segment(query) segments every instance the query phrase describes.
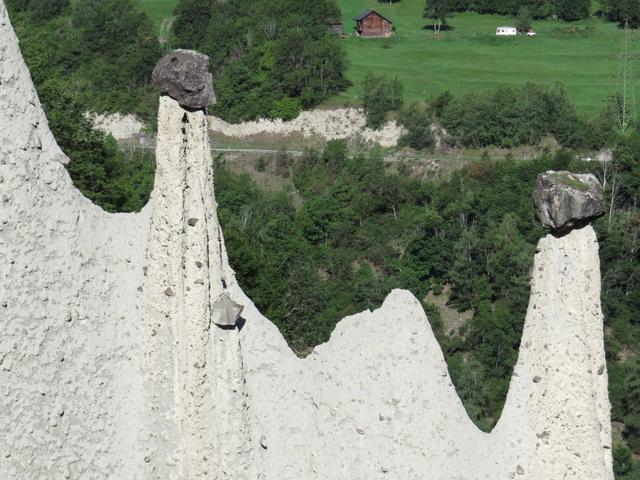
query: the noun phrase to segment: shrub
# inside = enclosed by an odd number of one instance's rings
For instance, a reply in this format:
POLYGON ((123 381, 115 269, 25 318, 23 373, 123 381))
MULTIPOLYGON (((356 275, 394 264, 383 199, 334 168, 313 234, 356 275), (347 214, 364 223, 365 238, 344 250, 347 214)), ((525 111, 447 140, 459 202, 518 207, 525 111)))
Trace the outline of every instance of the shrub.
POLYGON ((362 99, 366 117, 366 122, 367 126, 374 129, 379 129, 386 122, 388 113, 401 108, 403 101, 403 88, 402 84, 398 78, 389 79, 385 76, 376 76, 370 73, 366 76, 362 86, 363 93, 362 99))
POLYGON ((269 115, 272 118, 280 118, 284 120, 290 120, 295 118, 299 115, 301 107, 299 99, 295 98, 288 97, 284 97, 283 99, 275 101, 269 115))
POLYGON ((495 145, 507 148, 523 144, 536 145, 545 134, 553 134, 561 144, 573 147, 580 145, 581 124, 564 88, 558 85, 546 91, 534 84, 526 84, 520 91, 511 87, 502 87, 493 92, 481 93, 472 93, 453 99, 448 98, 438 99, 437 109, 441 112, 439 118, 445 128, 458 138, 463 145, 478 148, 495 145))
POLYGON ((533 17, 530 10, 527 6, 523 6, 519 9, 516 21, 516 26, 518 30, 522 32, 526 32, 530 30, 532 26, 533 17))
POLYGON ((428 102, 428 110, 434 117, 438 118, 442 117, 444 111, 446 107, 450 104, 454 97, 447 89, 445 91, 431 98, 428 102))
POLYGON ((53 18, 59 15, 68 9, 70 5, 70 0, 29 0, 28 6, 29 12, 32 18, 37 21, 45 21, 53 18))
POLYGON ((400 117, 400 123, 405 127, 406 133, 400 138, 400 144, 404 146, 409 146, 413 148, 421 150, 432 149, 435 143, 430 114, 419 107, 415 104, 413 104, 402 111, 400 117))
POLYGON ((268 162, 266 158, 265 157, 261 157, 259 158, 258 158, 255 164, 255 167, 256 171, 261 172, 265 172, 267 168, 268 162))
POLYGON ((586 149, 598 150, 613 145, 616 139, 614 127, 615 121, 611 109, 605 109, 592 119, 588 121, 584 122, 582 129, 581 142, 586 149))
POLYGON ((616 477, 625 475, 629 473, 632 469, 632 452, 622 443, 616 443, 614 447, 612 452, 613 458, 613 465, 614 473, 616 477))
POLYGON ((567 21, 574 21, 588 17, 591 4, 591 0, 555 0, 555 14, 561 19, 567 21))
POLYGON ((290 175, 290 171, 292 164, 292 159, 287 152, 286 147, 281 150, 277 152, 275 160, 275 173, 280 176, 287 179, 290 175))

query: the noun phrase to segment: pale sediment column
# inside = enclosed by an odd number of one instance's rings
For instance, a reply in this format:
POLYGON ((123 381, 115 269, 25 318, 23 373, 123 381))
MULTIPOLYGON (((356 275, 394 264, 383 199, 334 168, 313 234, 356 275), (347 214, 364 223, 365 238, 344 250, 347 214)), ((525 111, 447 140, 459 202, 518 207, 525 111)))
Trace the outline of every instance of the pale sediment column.
POLYGON ((213 176, 206 117, 203 110, 191 111, 184 109, 173 99, 163 96, 160 101, 156 183, 153 196, 154 203, 142 301, 142 316, 147 332, 144 354, 149 405, 148 454, 149 473, 152 478, 240 478, 237 474, 245 469, 241 458, 249 456, 242 355, 237 328, 233 325, 223 329, 212 323, 212 309, 226 290, 223 246, 213 193, 213 176))
POLYGON ((610 408, 603 334, 603 317, 600 299, 601 288, 599 255, 596 235, 589 222, 604 214, 604 196, 599 181, 592 174, 578 174, 562 171, 547 171, 539 175, 533 196, 537 217, 552 233, 540 240, 535 258, 530 299, 519 354, 502 416, 494 432, 500 441, 517 452, 517 467, 514 474, 547 479, 613 479, 612 469, 610 408))
POLYGON ((597 239, 591 225, 558 237, 549 235, 540 240, 534 264, 531 296, 517 362, 503 413, 494 433, 497 442, 512 448, 515 454, 514 472, 527 478, 612 480, 610 404, 607 389, 607 376, 603 336, 603 317, 600 302, 600 271, 597 239))

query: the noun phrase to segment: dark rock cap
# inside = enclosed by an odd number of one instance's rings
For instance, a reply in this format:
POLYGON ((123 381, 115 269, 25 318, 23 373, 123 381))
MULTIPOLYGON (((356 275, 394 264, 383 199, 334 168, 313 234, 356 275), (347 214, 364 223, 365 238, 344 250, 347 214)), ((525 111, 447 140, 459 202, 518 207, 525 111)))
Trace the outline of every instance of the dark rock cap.
POLYGON ((533 196, 537 217, 544 226, 559 234, 566 233, 574 228, 579 228, 604 214, 604 198, 601 184, 593 174, 579 174, 563 171, 549 171, 539 175, 533 196))
POLYGON ((216 102, 212 84, 211 64, 208 56, 195 51, 178 49, 171 52, 159 60, 152 73, 152 80, 159 88, 162 94, 168 95, 179 103, 182 107, 192 109, 202 109, 216 102))

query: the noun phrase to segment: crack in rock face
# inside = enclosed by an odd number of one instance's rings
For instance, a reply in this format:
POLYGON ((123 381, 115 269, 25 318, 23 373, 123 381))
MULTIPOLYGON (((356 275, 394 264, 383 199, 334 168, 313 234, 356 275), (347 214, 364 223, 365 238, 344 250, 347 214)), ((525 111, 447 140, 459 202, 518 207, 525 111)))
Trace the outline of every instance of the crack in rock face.
POLYGON ((175 100, 184 108, 196 110, 203 109, 215 103, 215 95, 212 84, 211 64, 208 56, 195 51, 179 49, 171 52, 163 57, 157 64, 152 73, 152 80, 158 87, 162 94, 166 94, 175 100))
POLYGON ((604 215, 604 198, 601 184, 593 174, 578 174, 565 171, 548 171, 539 175, 533 196, 537 217, 545 227, 550 229, 554 234, 564 234, 572 229, 581 227, 586 225, 591 221, 604 215))

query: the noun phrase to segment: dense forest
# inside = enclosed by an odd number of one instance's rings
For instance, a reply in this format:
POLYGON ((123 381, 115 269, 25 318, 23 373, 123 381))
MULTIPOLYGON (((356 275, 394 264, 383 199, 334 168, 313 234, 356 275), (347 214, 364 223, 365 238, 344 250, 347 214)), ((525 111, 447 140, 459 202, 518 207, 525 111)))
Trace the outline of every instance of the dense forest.
POLYGON ((310 150, 292 166, 293 181, 304 202, 297 210, 288 192, 272 193, 260 190, 247 175, 233 174, 219 158, 216 164, 216 190, 231 262, 245 291, 300 353, 327 339, 338 319, 366 308, 377 308, 391 288, 406 288, 422 300, 445 354, 452 378, 471 418, 482 428, 490 429, 499 417, 517 356, 529 294, 530 271, 537 241, 544 233, 535 218, 530 196, 538 173, 551 169, 593 172, 606 181, 611 214, 595 223, 601 245, 604 311, 606 318, 606 341, 613 420, 619 424, 625 441, 616 442, 615 452, 617 479, 636 479, 640 473, 640 463, 633 464, 631 449, 640 453, 640 366, 635 352, 640 338, 640 267, 637 260, 640 247, 640 220, 636 206, 640 198, 640 136, 635 133, 618 144, 614 161, 603 171, 601 164, 576 160, 575 154, 565 150, 529 161, 483 159, 472 163, 445 181, 424 181, 414 177, 407 165, 394 172, 388 171, 378 150, 350 155, 345 142, 331 142, 321 151, 310 150), (426 294, 439 294, 450 287, 449 306, 461 311, 473 309, 473 319, 451 332, 426 294))
POLYGON ((196 49, 210 56, 219 100, 214 109, 215 114, 229 121, 238 121, 265 117, 286 119, 296 117, 301 108, 310 108, 347 87, 348 83, 344 76, 345 56, 339 41, 329 33, 328 24, 333 20, 341 18, 341 14, 333 0, 302 1, 298 0, 230 0, 223 2, 213 2, 205 0, 180 0, 175 10, 176 18, 173 27, 176 47, 196 49))
MULTIPOLYGON (((515 16, 525 8, 534 18, 545 18, 553 16, 566 21, 573 21, 590 17, 592 4, 591 0, 427 0, 427 9, 446 13, 472 11, 479 13, 491 13, 515 16)), ((599 4, 600 10, 596 12, 611 20, 622 23, 627 19, 634 26, 638 26, 640 19, 640 4, 633 0, 602 0, 599 4)))
MULTIPOLYGON (((329 33, 327 25, 341 15, 333 0, 312 1, 282 0, 268 2, 232 0, 219 3, 203 0, 181 0, 176 7, 173 28, 173 47, 197 49, 210 56, 219 100, 213 112, 231 122, 264 117, 289 119, 297 116, 301 109, 312 107, 350 85, 344 76, 345 55, 337 39, 329 33)), ((157 109, 157 91, 150 83, 150 74, 162 51, 152 24, 146 15, 130 0, 7 0, 13 22, 20 37, 24 55, 30 65, 36 86, 46 86, 53 96, 57 93, 71 96, 92 111, 134 113, 153 126, 157 109)))
MULTIPOLYGON (((481 428, 490 429, 499 418, 517 353, 529 292, 529 278, 536 242, 544 233, 534 217, 530 196, 537 174, 550 168, 594 172, 605 182, 609 214, 596 223, 601 249, 603 292, 612 413, 617 440, 613 449, 617 479, 640 480, 640 368, 637 347, 640 337, 640 214, 640 133, 615 134, 610 110, 591 122, 579 118, 561 87, 545 90, 533 85, 454 97, 446 92, 421 105, 402 106, 401 84, 395 79, 368 77, 364 102, 373 125, 384 121, 393 109, 409 130, 402 143, 418 149, 434 148, 432 123, 447 127, 452 145, 476 147, 536 144, 544 135, 553 135, 563 147, 586 150, 615 145, 614 159, 606 164, 579 161, 574 151, 564 150, 528 161, 484 157, 446 178, 425 180, 402 162, 392 171, 379 149, 353 151, 343 142, 330 142, 320 150, 309 150, 296 162, 283 159, 283 174, 290 175, 302 202, 294 203, 290 192, 269 192, 259 189, 249 176, 234 174, 219 157, 216 161, 216 191, 230 259, 244 289, 301 355, 327 339, 339 318, 366 308, 377 308, 391 288, 407 288, 422 300, 443 349, 457 389, 471 417, 481 428), (449 309, 474 312, 472 319, 452 330, 438 308, 427 299, 447 293, 449 309)), ((94 131, 85 110, 134 112, 149 121, 155 115, 157 91, 149 85, 149 74, 161 50, 147 17, 129 0, 7 0, 23 51, 56 138, 72 160, 68 170, 83 193, 108 211, 138 211, 146 202, 153 183, 154 158, 141 154, 125 156, 113 139, 94 131)), ((217 113, 233 120, 269 116, 287 118, 344 88, 344 54, 326 28, 326 21, 339 14, 331 2, 232 0, 215 5, 206 0, 181 0, 173 30, 178 45, 198 48, 212 56, 219 98, 217 113)), ((460 9, 515 14, 524 2, 482 1, 458 2, 460 9)), ((609 0, 602 3, 605 14, 617 22, 633 15, 635 2, 609 0)), ((526 7, 550 4, 528 1, 526 7)))
POLYGON ((69 96, 89 110, 100 112, 118 112, 135 113, 147 121, 153 121, 157 107, 157 90, 150 84, 150 74, 160 54, 160 47, 149 18, 129 0, 6 0, 13 23, 20 39, 23 54, 30 68, 35 85, 47 93, 40 93, 41 100, 46 103, 57 95, 69 96))
POLYGON ((450 10, 459 12, 466 11, 474 11, 478 13, 494 13, 504 15, 516 15, 523 8, 527 8, 535 18, 544 18, 555 15, 564 20, 575 20, 588 17, 590 13, 591 0, 428 0, 428 3, 448 4, 450 10))

